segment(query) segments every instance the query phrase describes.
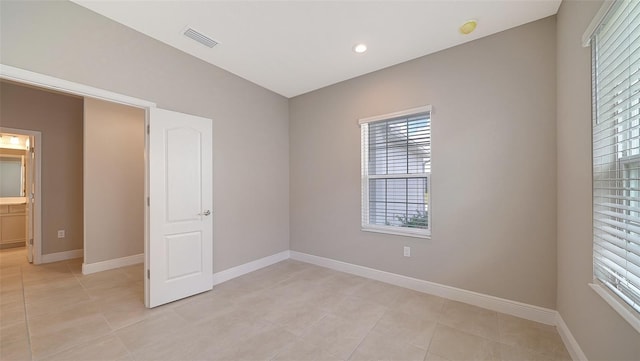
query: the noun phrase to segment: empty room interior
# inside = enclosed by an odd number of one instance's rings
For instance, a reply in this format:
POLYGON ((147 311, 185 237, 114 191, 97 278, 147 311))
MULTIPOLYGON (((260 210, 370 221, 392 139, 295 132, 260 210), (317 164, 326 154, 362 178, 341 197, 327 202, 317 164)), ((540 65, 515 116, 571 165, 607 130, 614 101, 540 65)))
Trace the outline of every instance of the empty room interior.
POLYGON ((0 1, 0 360, 640 360, 640 3, 634 0, 354 1, 0 1))

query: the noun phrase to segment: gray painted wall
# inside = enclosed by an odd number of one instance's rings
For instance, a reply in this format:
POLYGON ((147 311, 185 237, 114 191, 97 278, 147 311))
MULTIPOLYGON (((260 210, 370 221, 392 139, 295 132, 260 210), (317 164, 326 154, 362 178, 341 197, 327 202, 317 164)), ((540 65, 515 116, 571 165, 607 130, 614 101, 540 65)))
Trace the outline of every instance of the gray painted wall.
POLYGON ((589 360, 640 360, 640 335, 588 286, 592 279, 592 219, 591 106, 591 67, 590 48, 581 47, 581 36, 601 5, 601 1, 563 1, 557 16, 557 153, 558 227, 557 231, 558 245, 558 269, 557 308, 589 360))
POLYGON ((4 127, 40 131, 42 135, 42 144, 37 145, 42 147, 41 182, 41 203, 43 210, 51 210, 42 212, 41 226, 42 254, 49 254, 83 248, 83 151, 82 134, 83 102, 82 98, 16 85, 12 83, 0 82, 0 125, 4 127), (65 238, 57 238, 57 230, 66 230, 65 238))
POLYGON ((70 2, 15 2, 1 1, 0 6, 0 63, 9 65, 155 102, 159 107, 213 119, 214 173, 214 271, 219 271, 289 249, 289 191, 288 104, 287 99, 214 66, 206 63, 70 2))
POLYGON ((556 279, 555 54, 555 16, 290 99, 291 249, 356 264, 544 307, 556 308, 556 279), (360 230, 360 134, 357 119, 427 105, 432 104, 432 236, 430 240, 364 232, 360 230), (403 258, 403 245, 412 247, 411 258, 403 258))
POLYGON ((145 110, 85 97, 84 104, 84 212, 85 216, 84 263, 88 264, 140 254, 144 253, 144 212, 145 196, 144 192, 145 110))

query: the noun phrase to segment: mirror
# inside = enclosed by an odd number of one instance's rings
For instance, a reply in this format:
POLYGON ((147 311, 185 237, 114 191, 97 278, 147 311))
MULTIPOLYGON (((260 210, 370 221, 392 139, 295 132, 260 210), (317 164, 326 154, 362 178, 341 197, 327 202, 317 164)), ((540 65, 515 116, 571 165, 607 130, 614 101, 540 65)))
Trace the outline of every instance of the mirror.
POLYGON ((24 156, 14 155, 0 155, 0 197, 25 197, 25 163, 24 156))

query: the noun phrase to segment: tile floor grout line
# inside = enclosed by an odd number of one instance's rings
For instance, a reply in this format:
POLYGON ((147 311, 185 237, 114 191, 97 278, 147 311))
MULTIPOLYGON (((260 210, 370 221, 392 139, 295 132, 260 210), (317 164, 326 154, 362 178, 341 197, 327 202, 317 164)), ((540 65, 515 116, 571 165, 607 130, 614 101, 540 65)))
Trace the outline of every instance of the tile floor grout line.
POLYGON ((440 319, 443 315, 444 306, 447 301, 446 299, 443 299, 444 301, 438 313, 438 315, 435 320, 433 320, 435 323, 433 331, 429 340, 429 343, 426 348, 426 351, 424 359, 426 361, 427 356, 428 358, 430 348, 434 338, 435 334, 437 328, 440 323, 440 319))
MULTIPOLYGON (((298 336, 301 342, 305 342, 308 344, 310 344, 322 350, 322 347, 314 343, 309 342, 304 340, 304 336, 306 336, 307 332, 312 328, 310 327, 306 328, 301 336, 298 336)), ((314 325, 318 323, 324 319, 329 315, 329 313, 325 313, 314 325)))
POLYGON ((47 353, 43 359, 47 359, 57 355, 61 354, 81 345, 91 342, 92 342, 106 336, 113 334, 113 332, 110 332, 104 335, 96 336, 92 338, 73 344, 70 345, 61 349, 54 353, 48 354, 47 353))
MULTIPOLYGON (((143 322, 149 320, 149 318, 144 318, 138 321, 131 324, 124 326, 119 329, 111 332, 121 342, 131 359, 132 360, 137 360, 133 355, 133 349, 132 351, 123 340, 118 332, 124 329, 143 322)), ((172 313, 184 321, 189 322, 185 319, 172 308, 168 308, 164 313, 172 313)), ((170 335, 174 335, 176 333, 180 331, 180 328, 187 328, 187 324, 177 328, 169 332, 170 335)), ((147 345, 142 347, 142 348, 154 345, 157 341, 152 341, 147 345)), ((161 316, 165 316, 162 313, 161 316)))
POLYGON ((26 299, 24 283, 23 269, 22 265, 19 266, 20 272, 20 282, 22 293, 22 299, 24 311, 24 320, 27 334, 27 338, 29 351, 29 356, 30 360, 33 360, 33 352, 31 340, 31 333, 28 320, 26 299))
POLYGON ((110 333, 114 333, 116 330, 113 326, 105 316, 103 312, 101 307, 99 307, 100 311, 100 315, 108 326, 109 326, 110 330, 111 330, 110 333))
POLYGON ((302 330, 302 334, 305 334, 306 332, 317 324, 329 314, 332 312, 322 309, 321 310, 322 314, 323 313, 321 317, 315 321, 312 322, 306 327, 302 330))
MULTIPOLYGON (((500 350, 502 350, 502 346, 515 347, 517 347, 532 353, 540 355, 544 355, 544 353, 538 350, 525 346, 516 345, 507 343, 503 341, 503 331, 502 333, 503 325, 502 327, 503 322, 500 321, 500 317, 499 315, 502 314, 498 312, 498 342, 500 346, 501 344, 500 350)), ((539 331, 543 332, 547 332, 548 331, 542 330, 539 331)), ((512 317, 516 317, 514 316, 509 316, 512 317)), ((535 322, 533 321, 528 321, 531 322, 535 322)), ((555 349, 554 352, 554 356, 555 354, 555 349)))
MULTIPOLYGON (((26 308, 27 303, 26 300, 26 296, 24 293, 24 281, 23 284, 23 301, 25 308, 25 316, 28 333, 29 345, 30 352, 31 356, 31 360, 34 360, 32 347, 31 344, 31 332, 28 321, 29 319, 26 308)), ((79 344, 75 344, 51 354, 45 356, 43 359, 54 356, 58 354, 66 351, 78 345, 79 344)), ((69 272, 73 275, 76 282, 82 286, 77 279, 70 268, 66 261, 64 261, 65 265, 66 265, 69 272)), ((20 268, 22 273, 22 265, 20 268)), ((44 314, 39 316, 45 316, 44 314)), ((37 266, 32 264, 30 265, 37 266)))
MULTIPOLYGON (((79 278, 77 274, 73 272, 73 270, 69 264, 67 259, 64 263, 68 266, 67 267, 76 281, 80 286, 83 291, 83 292, 87 297, 89 301, 89 302, 93 302, 94 300, 91 296, 86 288, 82 283, 79 278)), ((107 323, 110 327, 111 329, 111 325, 107 322, 107 323)), ((80 273, 82 276, 82 271, 80 273)), ((84 258, 83 261, 84 263, 84 258)))
POLYGON ((382 314, 376 321, 373 325, 367 332, 350 354, 346 359, 346 360, 350 360, 353 355, 360 346, 367 336, 369 336, 374 328, 375 328, 380 321, 389 310, 389 308, 385 306, 385 312, 382 313, 382 314))
POLYGON ((132 351, 127 346, 123 341, 120 336, 114 330, 113 334, 116 339, 120 342, 126 351, 130 359, 135 361, 136 359, 133 355, 132 351))
MULTIPOLYGON (((78 343, 72 344, 54 353, 45 356, 45 358, 52 357, 56 355, 61 354, 74 348, 85 343, 94 341, 100 338, 105 336, 112 335, 117 336, 113 327, 107 319, 101 309, 99 314, 105 322, 110 328, 110 332, 104 335, 97 336, 93 338, 78 343)), ((69 264, 69 259, 62 262, 64 262, 69 272, 73 277, 88 298, 87 302, 93 302, 96 300, 93 300, 85 286, 81 283, 79 277, 74 273, 69 264)), ((125 348, 129 354, 129 350, 125 347, 125 348)), ((26 299, 24 302, 26 308, 26 299)), ((25 311, 25 318, 26 316, 26 310, 25 311)), ((122 342, 122 340, 119 341, 122 342)))
POLYGON ((426 352, 424 357, 424 361, 426 361, 427 358, 429 354, 430 350, 436 331, 437 328, 440 323, 440 318, 444 315, 442 315, 447 299, 443 298, 443 302, 438 313, 438 315, 434 321, 435 321, 433 332, 429 340, 429 343, 426 348, 426 352))

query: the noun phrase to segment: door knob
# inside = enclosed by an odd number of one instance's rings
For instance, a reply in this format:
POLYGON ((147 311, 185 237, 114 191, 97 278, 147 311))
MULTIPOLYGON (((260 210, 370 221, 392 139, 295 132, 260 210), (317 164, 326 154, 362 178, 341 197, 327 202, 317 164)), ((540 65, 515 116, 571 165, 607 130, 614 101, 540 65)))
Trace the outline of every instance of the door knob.
POLYGON ((209 210, 204 211, 206 212, 200 213, 198 214, 200 215, 209 216, 211 213, 211 211, 209 210))

